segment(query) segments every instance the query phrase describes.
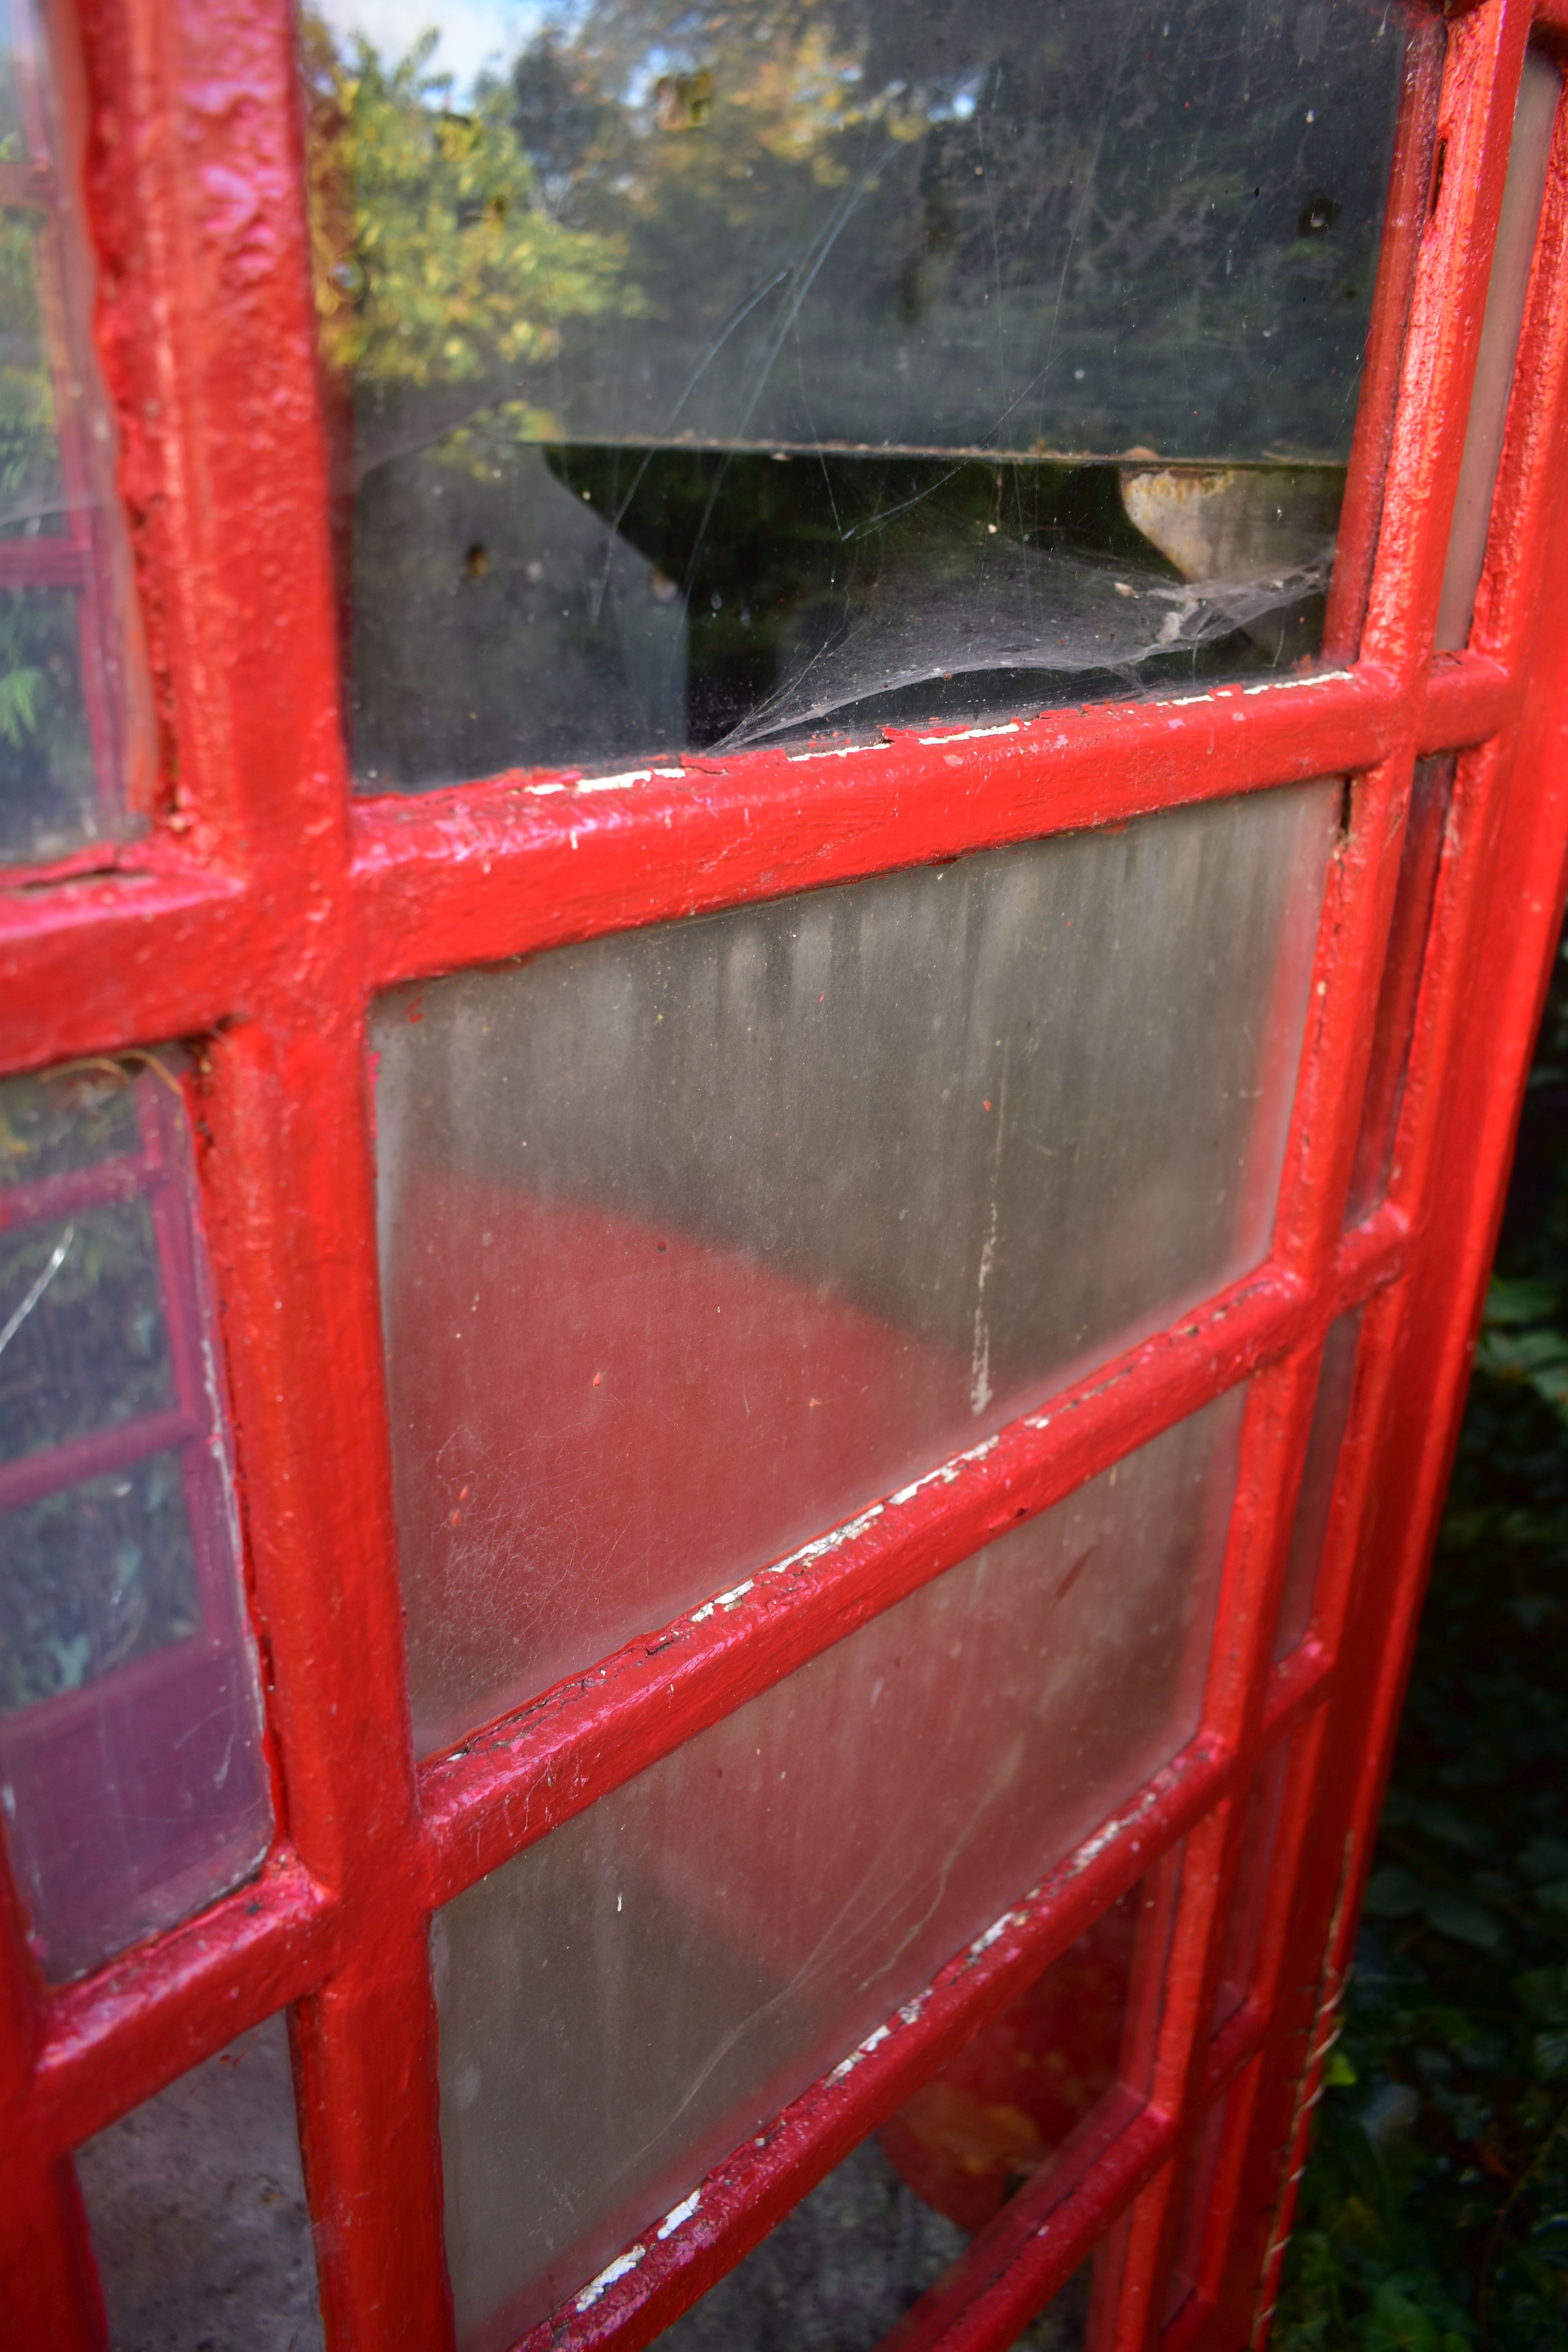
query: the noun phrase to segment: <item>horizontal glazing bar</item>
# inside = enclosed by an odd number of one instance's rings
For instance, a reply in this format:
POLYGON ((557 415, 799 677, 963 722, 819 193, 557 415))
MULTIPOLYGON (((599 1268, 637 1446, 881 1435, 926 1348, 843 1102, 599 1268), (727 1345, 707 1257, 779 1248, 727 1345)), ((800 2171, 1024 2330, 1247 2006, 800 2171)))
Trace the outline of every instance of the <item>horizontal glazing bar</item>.
POLYGON ((92 572, 92 550, 87 541, 74 538, 41 539, 27 541, 0 541, 0 589, 17 590, 26 587, 83 588, 88 584, 92 572))
POLYGON ((83 1209, 131 1199, 149 1189, 158 1172, 144 1160, 124 1157, 68 1170, 36 1181, 9 1187, 0 1193, 0 1231, 11 1230, 70 1215, 83 1209))
MULTIPOLYGON (((1406 719, 1397 683, 1381 668, 1176 701, 1059 712, 1018 734, 922 744, 917 736, 801 762, 775 754, 686 762, 687 783, 663 779, 596 793, 558 778, 542 793, 531 778, 468 785, 424 799, 361 803, 354 811, 357 977, 363 991, 551 944, 1030 835, 1114 822, 1139 811, 1361 766, 1381 756, 1406 719), (921 798, 931 812, 922 828, 903 823, 921 798), (967 770, 958 792, 951 759, 967 770)), ((114 871, 0 888, 0 1071, 24 1070, 156 1037, 197 1035, 250 1006, 268 968, 321 947, 294 906, 163 854, 162 870, 114 871)), ((1518 692, 1494 660, 1468 653, 1435 662, 1413 725, 1424 751, 1479 741, 1507 722, 1518 692)))
POLYGON ((112 1425, 58 1445, 46 1447, 0 1465, 0 1512, 13 1510, 47 1495, 126 1466, 149 1455, 178 1448, 201 1431, 199 1423, 181 1411, 170 1411, 112 1425))
POLYGON ((1074 1489, 1138 1445, 1233 1386, 1266 1355, 1283 1352, 1299 1336, 1303 1305, 1296 1286, 1277 1273, 1247 1278, 1174 1331, 1144 1344, 975 1447, 934 1468, 846 1524, 621 1650, 426 1769, 421 1780, 434 1902, 439 1905, 930 1580, 1074 1489))
POLYGON ((426 1767, 420 1776, 432 1904, 443 1903, 954 1562, 1063 1496, 1257 1367, 1301 1343, 1309 1325, 1394 1277, 1403 1255, 1403 1222, 1384 1213, 1349 1239, 1329 1293, 1313 1306, 1279 1270, 1266 1268, 1158 1339, 1143 1343, 1050 1402, 808 1546, 618 1651, 426 1767))
POLYGON ((339 1959, 342 1918, 329 1893, 310 1877, 289 1849, 276 1851, 258 1877, 169 1934, 116 1958, 98 1973, 71 1984, 49 2000, 27 2114, 18 2131, 32 2161, 53 2160, 163 2087, 184 2071, 322 1981, 339 1959))
POLYGON ((1090 2165, 1066 2176, 1052 2170, 1018 2191, 992 2228, 968 2248, 945 2284, 935 2288, 886 2339, 882 2352, 985 2352, 1026 2326, 1061 2286, 1124 2206, 1147 2184, 1170 2152, 1175 2137, 1175 2121, 1157 2108, 1147 2107, 1134 2115, 1090 2165))
POLYGON ((730 904, 957 856, 968 850, 1121 822, 1158 808, 1361 769, 1386 756, 1402 717, 1383 674, 1368 670, 1193 694, 1168 702, 1110 706, 944 733, 894 735, 877 743, 721 761, 703 757, 605 776, 510 777, 422 799, 364 803, 354 811, 355 885, 372 987, 730 904))
MULTIPOLYGON (((797 2200, 1124 1892, 1224 1794, 1234 1765, 1225 1752, 1201 1738, 1159 1775, 1131 1805, 1068 1856, 1034 1890, 940 1971, 928 1990, 904 2004, 850 2054, 707 2176, 698 2189, 524 2338, 517 2352, 547 2352, 567 2322, 576 2352, 644 2341, 749 2251, 797 2200)), ((1090 2175, 1060 2234, 1068 2269, 1110 2217, 1100 2194, 1117 2174, 1113 2153, 1090 2175)), ((1141 2169, 1112 2192, 1111 2210, 1135 2187, 1141 2169)), ((1163 2137, 1150 2169, 1169 2144, 1163 2137)))
POLYGON ((37 1069, 83 1055, 112 1052, 126 1045, 200 1034, 245 1006, 251 982, 270 961, 275 934, 267 914, 240 884, 203 872, 102 874, 45 887, 13 887, 0 895, 0 1067, 7 1072, 37 1069))

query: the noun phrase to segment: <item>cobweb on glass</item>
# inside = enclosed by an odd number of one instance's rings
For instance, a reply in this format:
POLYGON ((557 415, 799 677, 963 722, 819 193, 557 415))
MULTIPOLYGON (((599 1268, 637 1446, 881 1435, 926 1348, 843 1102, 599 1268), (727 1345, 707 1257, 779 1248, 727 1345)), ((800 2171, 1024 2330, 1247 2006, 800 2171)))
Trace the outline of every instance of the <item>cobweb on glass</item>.
POLYGON ((814 648, 803 647, 785 682, 721 740, 723 749, 738 749, 827 723, 848 724, 872 702, 912 689, 985 674, 1012 674, 1026 698, 1028 678, 1112 675, 1135 690, 1144 671, 1244 632, 1268 656, 1285 643, 1289 620, 1327 586, 1333 544, 1295 565, 1195 583, 1007 540, 989 548, 973 568, 955 575, 950 565, 905 561, 850 598, 832 634, 814 648))

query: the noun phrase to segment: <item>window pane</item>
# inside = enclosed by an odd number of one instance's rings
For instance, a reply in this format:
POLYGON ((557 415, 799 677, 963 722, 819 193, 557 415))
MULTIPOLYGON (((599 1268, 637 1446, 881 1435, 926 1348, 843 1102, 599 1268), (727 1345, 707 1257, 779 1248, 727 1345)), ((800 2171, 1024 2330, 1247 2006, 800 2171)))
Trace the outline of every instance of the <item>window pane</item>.
MULTIPOLYGON (((738 2268, 657 2339, 658 2352, 872 2352, 886 2334, 964 2251, 966 2232, 915 2194, 872 2135, 816 2188, 738 2268)), ((1090 2273, 1086 2265, 1016 2343, 1017 2352, 1076 2352, 1084 2341, 1090 2273)))
POLYGON ((650 2218, 670 2210, 717 2158, 860 2041, 1180 1748, 1195 1729, 1234 1476, 1243 1393, 1237 1391, 1141 1450, 1058 1507, 951 1570, 481 1882, 437 1916, 432 1944, 437 1990, 448 2259, 464 2345, 497 2345, 590 2279, 650 2218))
POLYGON ((41 1964, 53 1979, 80 1973, 144 1933, 172 1924, 252 1871, 267 1847, 270 1821, 255 1661, 242 1623, 226 1444, 216 1381, 184 1114, 171 1055, 135 1076, 108 1062, 0 1084, 0 1787, 6 1845, 41 1964))
POLYGON ((1439 650, 1463 646, 1468 635, 1481 572, 1547 174, 1553 127, 1562 88, 1562 68, 1541 51, 1531 50, 1525 59, 1514 121, 1507 179, 1500 217, 1436 625, 1436 643, 1439 650))
POLYGON ((1399 12, 1351 0, 1260 11, 1239 0, 947 5, 853 0, 827 14, 799 0, 742 0, 721 13, 596 0, 525 35, 477 78, 454 10, 448 47, 378 53, 353 32, 364 14, 333 0, 304 35, 317 296, 342 492, 345 645, 354 768, 366 787, 408 789, 531 761, 584 761, 1051 703, 1310 656, 1317 649, 1374 272, 1403 53, 1399 12))
POLYGON ((1419 991, 1456 773, 1456 758, 1452 754, 1416 761, 1414 772, 1386 953, 1373 1025, 1372 1045, 1346 1211, 1346 1223, 1355 1224, 1380 1204, 1386 1193, 1404 1097, 1419 991))
POLYGON ((1250 797, 601 941, 400 994, 375 1016, 383 1283, 414 1718, 423 1753, 839 1522, 1258 1262, 1268 1247, 1336 791, 1327 783, 1250 797))
POLYGON ((1327 1530, 1341 1449, 1352 1398, 1363 1309, 1340 1317, 1331 1328, 1325 1346, 1289 1549, 1273 1654, 1278 1662, 1305 1636, 1310 1622, 1320 1561, 1327 1530))
POLYGON ((110 2352, 318 2352, 322 2343, 312 2244, 303 2188, 286 2027, 279 2014, 100 2134, 78 2152, 77 2167, 108 2315, 110 2352))
POLYGON ((48 49, 28 0, 15 0, 0 20, 0 865, 52 857, 98 837, 121 837, 135 827, 132 803, 143 800, 152 754, 150 716, 131 590, 129 555, 115 489, 112 414, 99 375, 91 341, 92 268, 88 242, 70 192, 78 162, 64 135, 48 49))

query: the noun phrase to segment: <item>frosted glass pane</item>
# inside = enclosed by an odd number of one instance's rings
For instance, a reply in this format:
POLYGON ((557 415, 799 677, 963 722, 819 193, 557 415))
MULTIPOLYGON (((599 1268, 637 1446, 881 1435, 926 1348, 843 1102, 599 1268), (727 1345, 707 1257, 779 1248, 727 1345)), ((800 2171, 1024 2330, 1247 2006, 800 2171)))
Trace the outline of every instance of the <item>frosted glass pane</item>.
POLYGON ((468 1891, 438 1915, 431 1934, 438 2002, 447 2252, 462 2344, 489 2351, 588 2281, 639 2229, 682 2200, 715 2160, 864 2037, 1183 1745, 1195 1729, 1235 1468, 1243 1393, 1233 1391, 1056 1507, 927 1586, 468 1891))
POLYGON ((269 1840, 270 1812, 255 1659, 243 1622, 231 1485, 186 1128, 172 1055, 133 1076, 107 1062, 0 1084, 0 1794, 8 1857, 40 1964, 52 1979, 80 1973, 146 1933, 172 1925, 256 1867, 269 1840))
POLYGON ((374 1018, 384 1304, 415 1734, 426 1752, 839 1521, 1258 1263, 1267 1251, 1337 791, 1325 782, 1206 806, 565 950, 504 971, 466 973, 383 1003, 374 1018))
POLYGON ((108 2315, 110 2352, 320 2352, 323 2342, 314 2258, 298 2142, 287 2031, 281 2013, 176 2080, 168 2088, 98 2135, 77 2153, 77 2168, 108 2315))

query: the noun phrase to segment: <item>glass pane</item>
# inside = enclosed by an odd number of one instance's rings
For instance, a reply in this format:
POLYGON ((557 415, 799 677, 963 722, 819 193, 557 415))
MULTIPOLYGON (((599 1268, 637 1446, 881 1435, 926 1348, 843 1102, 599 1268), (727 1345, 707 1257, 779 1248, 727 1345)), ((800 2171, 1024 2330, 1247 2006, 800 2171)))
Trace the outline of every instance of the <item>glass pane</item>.
POLYGON ((1131 1891, 1003 2011, 984 2025, 879 2131, 880 2146, 898 2173, 925 2204, 971 2235, 984 2229, 1030 2179, 1050 2171, 1065 2141, 1118 2081, 1142 2074, 1135 2053, 1124 2051, 1126 2015, 1141 1916, 1153 1909, 1142 1887, 1131 1891))
POLYGON ((424 1753, 834 1525, 1258 1263, 1267 1251, 1337 791, 1327 783, 1249 797, 597 942, 399 994, 375 1014, 383 1286, 415 1728, 424 1753))
POLYGON ((1482 567, 1542 200, 1562 77, 1558 65, 1537 50, 1528 52, 1516 108, 1509 166, 1494 253, 1435 639, 1438 649, 1460 647, 1468 637, 1482 567))
POLYGON ((357 29, 416 22, 330 0, 303 33, 317 299, 343 499, 344 645, 355 773, 371 789, 412 788, 534 761, 582 760, 1056 702, 1312 656, 1339 509, 1388 173, 1404 40, 1398 11, 1353 0, 1260 10, 1239 0, 942 4, 931 0, 744 0, 713 15, 656 0, 593 0, 550 21, 527 14, 485 65, 467 12, 430 10, 449 39, 378 51, 357 29))
POLYGON ((437 1914, 431 1937, 438 2000, 447 2255, 464 2345, 497 2346, 584 2284, 651 2219, 674 2208, 715 2160, 859 2042, 1180 1748, 1195 1730, 1231 1495, 1243 1396, 1237 1391, 1142 1449, 1058 1506, 952 1570, 485 1879, 437 1914))
POLYGON ((1363 1309, 1359 1308, 1335 1321, 1328 1335, 1290 1538, 1273 1654, 1278 1662, 1305 1636, 1310 1622, 1318 1570, 1327 1529, 1341 1448, 1352 1402, 1363 1309))
POLYGON ((134 827, 129 802, 141 798, 153 756, 150 716, 131 589, 129 555, 115 488, 112 413, 98 373, 90 332, 94 297, 90 249, 68 193, 77 163, 62 135, 53 67, 29 0, 14 0, 0 17, 0 864, 53 857, 98 837, 122 837, 134 827))
MULTIPOLYGON (((858 2148, 775 2229, 748 2259, 657 2339, 658 2352, 871 2352, 924 2292, 936 2284, 969 2242, 964 2231, 921 2199, 899 2175, 874 2135, 858 2148)), ((1076 2352, 1083 2343, 1090 2278, 1086 2266, 1016 2342, 1016 2352, 1076 2352)))
POLYGON ((1456 760, 1450 754, 1415 762, 1383 978, 1379 989, 1357 1146, 1347 1202, 1346 1222, 1356 1224, 1382 1202, 1388 1189, 1415 1018, 1416 1005, 1455 778, 1456 760))
POLYGON ((1242 1845, 1223 1948, 1221 1967, 1210 2031, 1216 2034, 1253 1994, 1258 1957, 1262 1943, 1265 1911, 1271 1892, 1278 1902, 1284 1890, 1271 1886, 1271 1874, 1293 1746, 1288 1738, 1279 1745, 1256 1775, 1248 1791, 1242 1845))
POLYGON ((254 1869, 268 1843, 270 1813, 255 1660, 243 1626, 226 1436, 208 1351, 212 1346, 184 1117, 172 1055, 133 1076, 108 1061, 0 1085, 0 1794, 10 1860, 45 1971, 55 1979, 82 1972, 143 1934, 172 1924, 254 1869))
POLYGON ((323 2339, 296 2126, 287 2031, 280 2014, 193 2070, 89 2141, 78 2152, 77 2167, 108 2315, 110 2352, 320 2352, 323 2339))

